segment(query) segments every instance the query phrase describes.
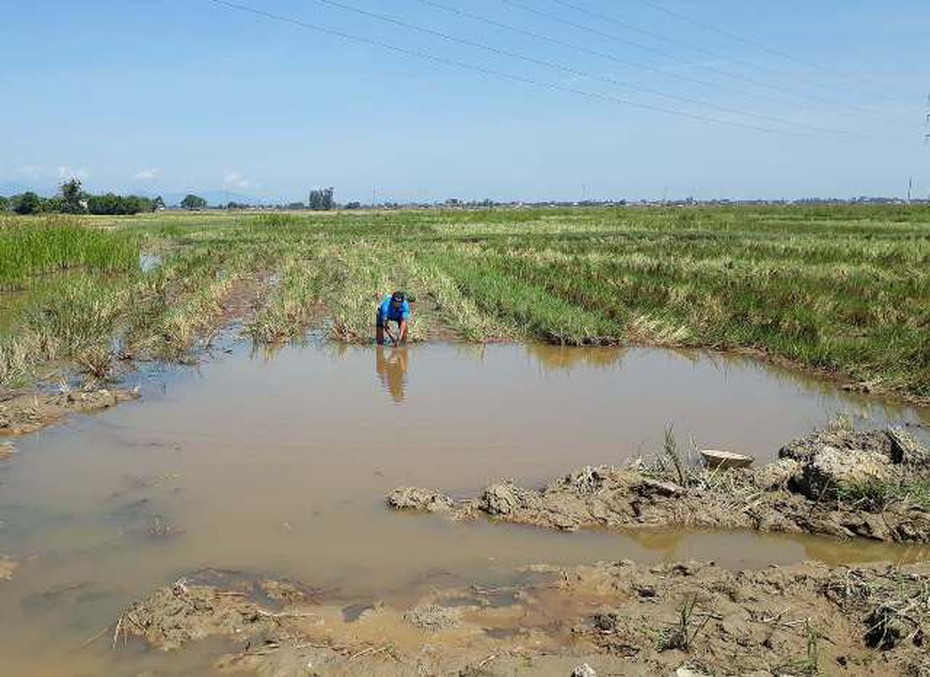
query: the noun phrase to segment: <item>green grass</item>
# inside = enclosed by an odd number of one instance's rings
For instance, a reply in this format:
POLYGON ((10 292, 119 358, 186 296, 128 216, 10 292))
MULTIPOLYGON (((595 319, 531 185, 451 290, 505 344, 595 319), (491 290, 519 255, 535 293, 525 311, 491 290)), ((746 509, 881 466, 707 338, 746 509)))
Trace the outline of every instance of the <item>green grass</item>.
MULTIPOLYGON (((548 209, 302 214, 173 213, 91 219, 81 224, 8 219, 0 229, 0 252, 14 253, 0 272, 0 286, 19 290, 17 299, 0 299, 0 333, 31 346, 35 324, 30 306, 47 278, 80 272, 114 310, 101 312, 99 328, 166 356, 185 352, 214 330, 219 305, 234 279, 270 279, 263 307, 247 324, 246 331, 259 345, 298 339, 320 319, 334 340, 371 341, 373 311, 378 297, 398 287, 416 295, 414 340, 453 336, 468 341, 531 339, 572 345, 632 343, 748 349, 917 398, 930 398, 930 211, 924 206, 850 206, 548 209), (135 270, 140 250, 165 256, 164 266, 144 277, 135 270), (131 300, 112 290, 113 281, 131 300)), ((22 349, 7 360, 11 365, 30 363, 22 349)), ((73 351, 74 340, 66 339, 58 357, 73 351)), ((57 325, 48 332, 68 335, 57 325)))
POLYGON ((164 242, 162 233, 136 233, 122 229, 108 230, 73 221, 62 226, 24 220, 14 226, 19 229, 37 227, 40 231, 19 238, 20 246, 31 245, 45 237, 43 229, 87 230, 91 235, 51 233, 50 239, 66 237, 79 248, 57 258, 61 271, 52 274, 46 266, 18 279, 16 292, 1 293, 5 304, 0 304, 0 387, 23 387, 47 375, 56 378, 78 371, 96 379, 106 374, 120 353, 143 358, 185 360, 193 349, 211 337, 223 312, 221 302, 234 282, 258 259, 245 257, 243 251, 207 245, 180 245, 173 239, 164 242), (149 273, 139 271, 139 255, 141 246, 166 250, 163 264, 149 273), (100 257, 98 266, 87 264, 95 259, 80 252, 80 245, 93 242, 97 252, 116 252, 110 259, 100 257))
POLYGON ((709 615, 696 616, 697 600, 696 596, 691 596, 682 601, 677 610, 678 614, 676 621, 671 628, 667 628, 660 632, 657 647, 658 651, 679 650, 688 653, 694 648, 694 643, 698 636, 710 619, 709 615))
POLYGON ((88 222, 62 216, 52 216, 29 218, 0 217, 0 290, 8 291, 22 288, 29 279, 40 275, 72 270, 81 270, 111 273, 130 270, 139 265, 139 245, 126 232, 116 234, 89 226, 88 222))
POLYGON ((874 512, 880 512, 884 510, 890 505, 897 502, 918 506, 925 510, 930 511, 930 480, 919 476, 915 479, 904 482, 897 480, 890 481, 874 480, 858 484, 844 485, 837 488, 837 500, 839 504, 853 509, 874 512))

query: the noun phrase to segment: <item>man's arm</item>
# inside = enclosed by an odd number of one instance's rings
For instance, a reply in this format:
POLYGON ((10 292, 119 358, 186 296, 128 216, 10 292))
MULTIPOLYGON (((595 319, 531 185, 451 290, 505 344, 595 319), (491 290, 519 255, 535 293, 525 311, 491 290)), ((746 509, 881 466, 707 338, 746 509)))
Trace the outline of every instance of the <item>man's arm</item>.
POLYGON ((398 324, 398 335, 401 342, 406 344, 408 329, 408 322, 411 315, 411 308, 409 302, 405 300, 402 306, 401 318, 398 324))
POLYGON ((384 313, 383 315, 382 324, 384 331, 391 340, 393 344, 396 344, 398 339, 394 332, 391 331, 390 324, 389 313, 384 313))

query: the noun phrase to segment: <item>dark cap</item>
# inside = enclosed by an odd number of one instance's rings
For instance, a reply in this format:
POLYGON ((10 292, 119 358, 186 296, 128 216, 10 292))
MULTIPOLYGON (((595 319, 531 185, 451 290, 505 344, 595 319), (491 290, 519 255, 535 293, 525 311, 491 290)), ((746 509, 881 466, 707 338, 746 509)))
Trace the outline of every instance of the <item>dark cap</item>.
POLYGON ((403 303, 406 299, 406 294, 402 291, 396 291, 392 294, 391 301, 398 303, 403 303))

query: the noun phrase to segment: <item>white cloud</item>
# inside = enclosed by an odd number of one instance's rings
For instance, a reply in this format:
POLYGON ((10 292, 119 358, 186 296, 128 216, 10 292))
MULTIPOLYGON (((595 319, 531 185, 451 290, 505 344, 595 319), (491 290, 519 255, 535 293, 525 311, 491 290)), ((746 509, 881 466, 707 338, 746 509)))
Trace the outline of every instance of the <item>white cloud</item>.
POLYGON ((148 168, 142 170, 135 174, 134 179, 140 181, 152 181, 156 179, 158 173, 157 169, 153 168, 148 168))
POLYGON ((240 173, 236 171, 233 171, 226 174, 223 182, 225 186, 237 188, 248 188, 252 183, 240 173))
POLYGON ((80 168, 74 168, 67 166, 58 166, 58 173, 59 179, 69 179, 74 178, 82 180, 85 180, 89 175, 86 169, 82 167, 80 168))

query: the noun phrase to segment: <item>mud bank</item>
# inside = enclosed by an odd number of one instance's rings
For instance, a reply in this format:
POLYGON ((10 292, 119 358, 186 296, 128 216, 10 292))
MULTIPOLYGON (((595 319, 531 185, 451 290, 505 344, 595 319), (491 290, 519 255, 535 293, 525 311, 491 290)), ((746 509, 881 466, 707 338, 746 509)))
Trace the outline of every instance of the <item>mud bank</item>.
POLYGON ((478 496, 458 502, 438 491, 411 487, 396 488, 386 500, 393 509, 443 513, 461 521, 483 515, 502 521, 565 530, 599 527, 613 528, 678 527, 709 529, 747 529, 769 532, 820 534, 844 538, 863 537, 880 541, 908 543, 930 543, 930 452, 905 430, 889 428, 866 431, 838 428, 819 431, 783 446, 777 461, 757 469, 710 469, 687 466, 672 452, 648 465, 640 460, 628 467, 591 466, 555 480, 541 489, 526 488, 509 481, 492 483, 478 496))
POLYGON ((73 413, 87 413, 109 408, 117 404, 138 398, 138 392, 130 389, 115 388, 108 389, 74 390, 65 393, 47 394, 28 393, 30 394, 14 393, 0 394, 0 435, 21 435, 30 433, 57 422, 73 413))
POLYGON ((647 567, 624 561, 569 568, 533 567, 521 573, 526 584, 491 590, 469 587, 437 589, 404 605, 376 603, 350 606, 324 600, 304 587, 280 581, 216 581, 204 585, 181 580, 133 606, 118 620, 115 637, 139 639, 165 652, 208 638, 226 638, 228 649, 215 656, 215 667, 224 672, 246 670, 266 677, 413 675, 567 677, 586 662, 595 671, 575 674, 671 675, 680 674, 752 675, 825 674, 846 675, 929 674, 930 566, 835 568, 810 563, 734 573, 711 563, 693 562, 647 567))

